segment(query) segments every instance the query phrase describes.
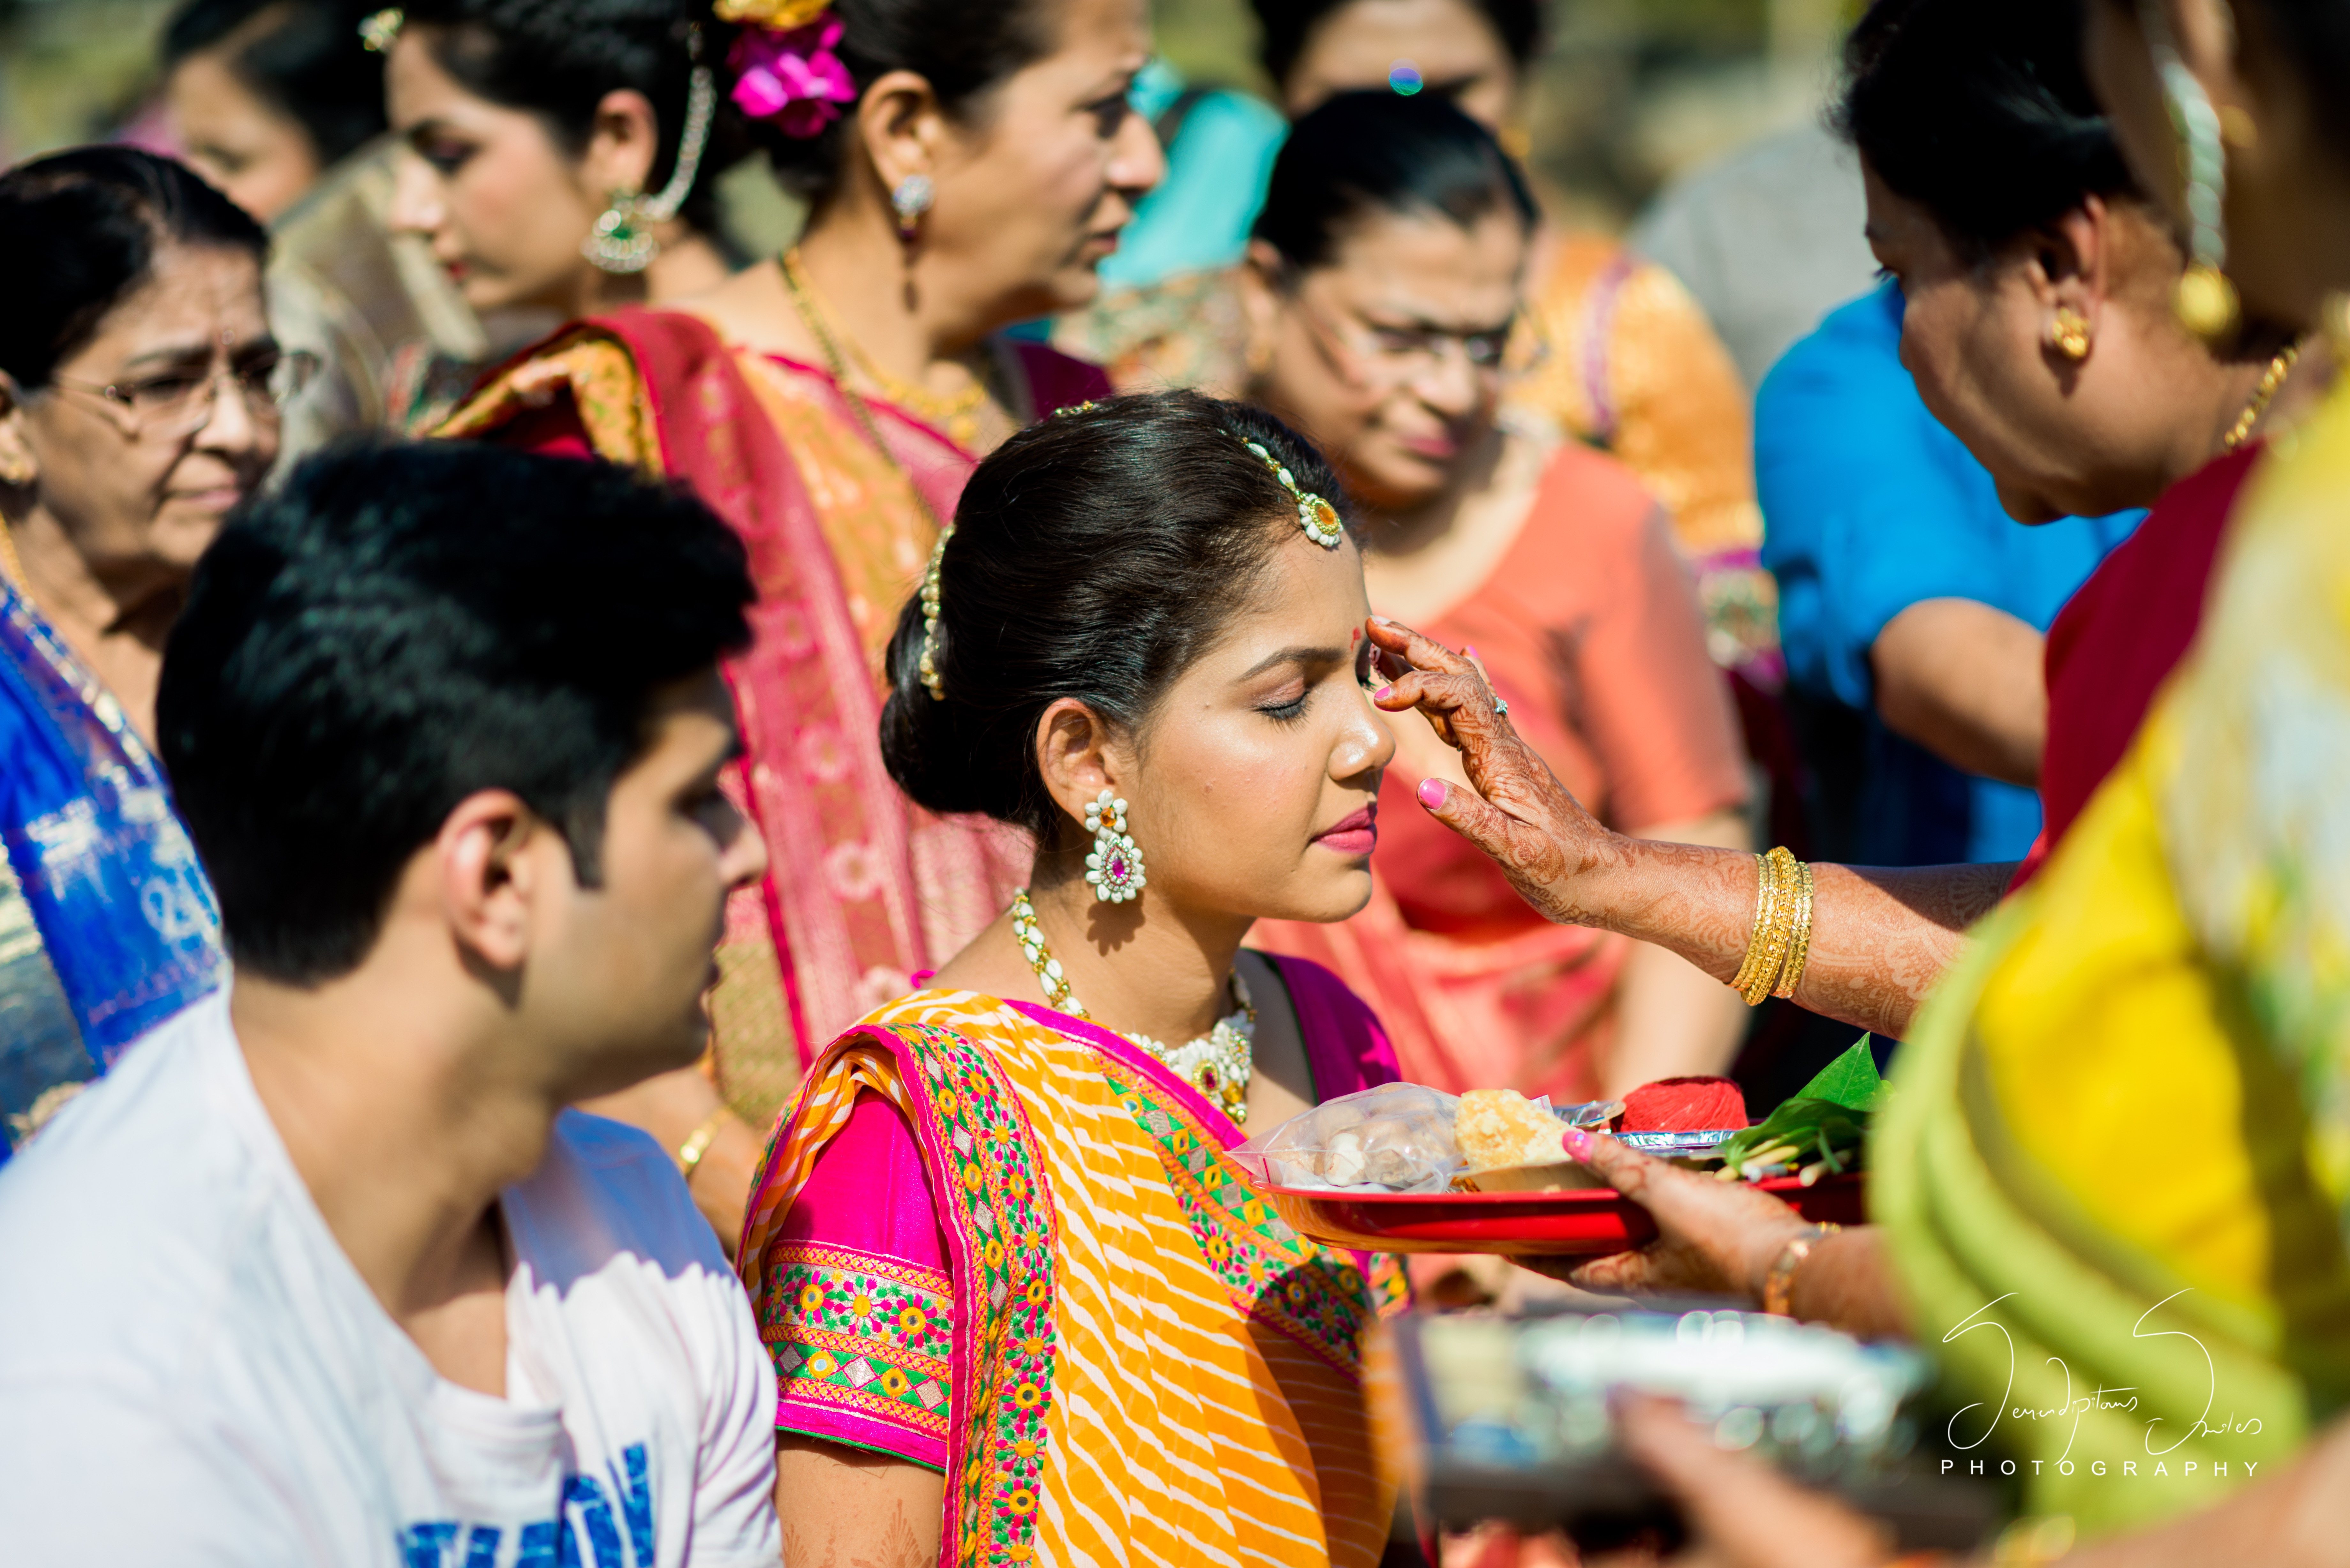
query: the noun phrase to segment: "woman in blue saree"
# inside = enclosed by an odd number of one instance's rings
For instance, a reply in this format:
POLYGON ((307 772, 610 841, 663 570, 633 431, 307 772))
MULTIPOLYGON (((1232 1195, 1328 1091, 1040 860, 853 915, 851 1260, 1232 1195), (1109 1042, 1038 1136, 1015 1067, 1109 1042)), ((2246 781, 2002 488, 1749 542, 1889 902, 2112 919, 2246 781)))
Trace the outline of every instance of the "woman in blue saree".
POLYGON ((229 510, 258 485, 277 454, 279 401, 299 384, 307 363, 281 353, 269 335, 260 283, 267 240, 254 221, 179 164, 127 148, 90 148, 34 161, 0 176, 0 1162, 141 1033, 217 986, 225 971, 213 894, 180 824, 148 742, 162 648, 193 565, 229 510))

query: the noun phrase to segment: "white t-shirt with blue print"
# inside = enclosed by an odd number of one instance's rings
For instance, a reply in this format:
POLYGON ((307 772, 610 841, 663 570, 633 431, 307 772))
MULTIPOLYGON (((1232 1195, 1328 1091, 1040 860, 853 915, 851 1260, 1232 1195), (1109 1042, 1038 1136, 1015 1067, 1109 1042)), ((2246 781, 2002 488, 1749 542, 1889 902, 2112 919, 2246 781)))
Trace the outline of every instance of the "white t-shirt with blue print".
POLYGON ((383 1564, 390 1568, 634 1568, 778 1563, 781 1540, 773 1507, 775 1382, 746 1299, 665 1152, 640 1132, 573 1111, 561 1116, 539 1170, 502 1195, 502 1211, 516 1265, 508 1284, 506 1396, 497 1398, 447 1382, 385 1313, 330 1233, 256 1096, 221 996, 215 995, 133 1045, 116 1072, 72 1102, 0 1176, 0 1560, 19 1568, 69 1564, 383 1564))

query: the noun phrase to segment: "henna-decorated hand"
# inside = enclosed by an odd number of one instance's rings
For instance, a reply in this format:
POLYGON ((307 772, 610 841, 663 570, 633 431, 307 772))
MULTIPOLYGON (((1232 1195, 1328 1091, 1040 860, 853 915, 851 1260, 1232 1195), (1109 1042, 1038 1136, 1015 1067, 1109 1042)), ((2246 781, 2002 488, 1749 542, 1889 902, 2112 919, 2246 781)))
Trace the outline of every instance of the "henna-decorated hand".
POLYGON ((1592 1292, 1629 1295, 1698 1293, 1735 1296, 1759 1302, 1762 1282, 1790 1241, 1806 1232, 1806 1222, 1783 1201, 1743 1182, 1727 1182, 1643 1154, 1607 1136, 1570 1131, 1565 1137, 1567 1151, 1595 1170, 1620 1193, 1644 1207, 1659 1226, 1659 1237, 1643 1249, 1582 1262, 1570 1259, 1520 1259, 1523 1265, 1592 1292))
POLYGON ((1555 922, 1577 923, 1590 909, 1576 894, 1576 882, 1617 857, 1619 840, 1586 810, 1497 710, 1492 687, 1471 659, 1397 622, 1374 616, 1367 625, 1370 640, 1385 656, 1380 668, 1409 667, 1372 698, 1376 706, 1389 713, 1419 709, 1443 742, 1460 753, 1472 791, 1432 778, 1421 785, 1421 802, 1432 815, 1489 856, 1529 904, 1555 922))

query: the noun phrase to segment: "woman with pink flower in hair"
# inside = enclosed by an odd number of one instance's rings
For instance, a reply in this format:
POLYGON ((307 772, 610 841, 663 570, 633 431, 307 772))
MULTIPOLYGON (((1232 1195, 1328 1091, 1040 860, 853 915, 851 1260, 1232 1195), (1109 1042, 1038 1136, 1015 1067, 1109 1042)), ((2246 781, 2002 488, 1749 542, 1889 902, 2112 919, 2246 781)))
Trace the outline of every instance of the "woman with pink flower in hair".
POLYGON ((733 784, 770 846, 770 877, 729 907, 710 1069, 658 1079, 598 1108, 643 1126, 676 1151, 704 1211, 732 1246, 766 1128, 813 1050, 954 953, 1003 909, 1030 863, 1017 835, 925 814, 889 781, 877 742, 885 646, 979 458, 1035 418, 1109 392, 1099 370, 1002 330, 1088 301, 1098 265, 1163 167, 1156 137, 1128 108, 1127 89, 1150 48, 1145 0, 414 0, 389 46, 393 120, 418 152, 409 210, 475 299, 547 304, 577 319, 486 379, 439 433, 625 462, 691 484, 744 537, 761 594, 754 646, 729 667, 746 754, 733 784), (730 275, 695 208, 718 166, 754 147, 811 208, 797 246, 730 275), (660 70, 629 84, 608 60, 660 16, 660 70))

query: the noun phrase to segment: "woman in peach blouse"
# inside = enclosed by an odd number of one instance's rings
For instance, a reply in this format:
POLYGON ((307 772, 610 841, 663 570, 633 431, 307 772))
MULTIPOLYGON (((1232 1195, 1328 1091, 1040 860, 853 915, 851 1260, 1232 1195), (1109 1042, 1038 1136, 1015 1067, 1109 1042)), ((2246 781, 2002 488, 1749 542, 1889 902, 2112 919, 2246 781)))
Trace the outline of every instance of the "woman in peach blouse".
MULTIPOLYGON (((1627 469, 1605 454, 1501 421, 1503 348, 1518 310, 1533 211, 1517 171, 1489 133, 1449 102, 1381 93, 1341 95, 1300 120, 1277 162, 1242 284, 1264 403, 1321 443, 1366 515, 1367 577, 1374 608, 1475 653, 1523 736, 1607 821, 1645 836, 1745 847, 1743 760, 1727 688, 1708 656, 1697 595, 1663 511, 1627 469)), ((1457 779, 1457 762, 1429 731, 1407 723, 1386 782, 1371 907, 1340 926, 1260 925, 1259 944, 1332 967, 1383 1016, 1408 1079, 1453 1089, 1502 1085, 1582 1099, 1668 1075, 1721 1072, 1744 1023, 1738 998, 1674 955, 1611 935, 1554 925, 1527 908, 1487 858, 1410 804, 1423 779, 1457 779)))

